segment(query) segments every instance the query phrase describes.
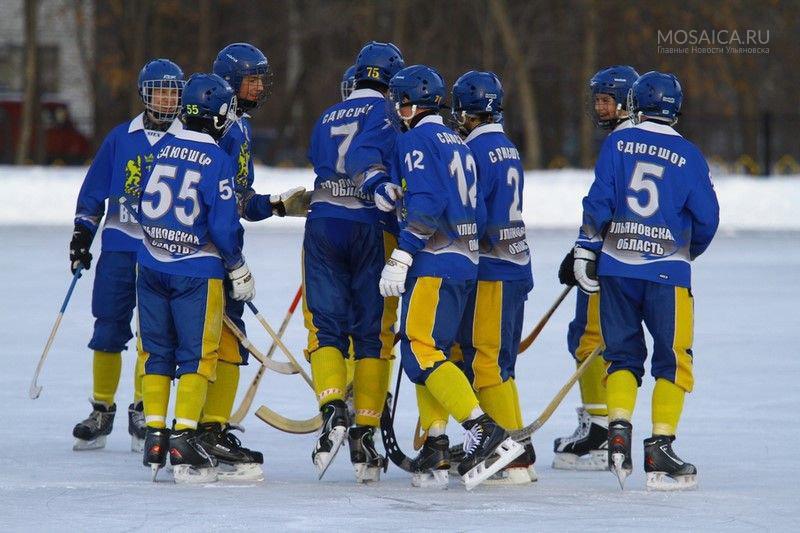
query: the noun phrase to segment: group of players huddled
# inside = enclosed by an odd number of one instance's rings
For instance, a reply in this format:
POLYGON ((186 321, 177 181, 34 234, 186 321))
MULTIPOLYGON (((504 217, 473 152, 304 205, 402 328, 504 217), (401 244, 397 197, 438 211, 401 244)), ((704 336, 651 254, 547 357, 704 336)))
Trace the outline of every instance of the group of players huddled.
MULTIPOLYGON (((451 120, 444 121, 448 89, 442 76, 429 65, 408 66, 395 44, 367 42, 343 78, 341 100, 324 111, 314 126, 308 153, 316 175, 313 192, 300 187, 278 194, 255 193, 249 118, 268 97, 271 74, 266 56, 250 43, 231 44, 219 52, 210 74, 185 75, 175 63, 162 58, 146 63, 137 80, 145 111, 110 132, 96 155, 79 194, 69 257, 73 271, 90 268, 92 240, 106 214, 92 300, 95 328, 88 348, 94 350, 92 414, 74 427, 75 450, 102 448, 113 424, 123 349, 132 338, 131 321, 137 307, 137 361, 129 420, 132 448, 156 474, 169 458, 175 482, 208 482, 220 479, 262 480, 263 455, 242 445, 230 420, 241 367, 249 357, 223 315, 244 333, 243 308, 255 295, 254 279, 242 254, 244 232, 239 219, 258 221, 274 216, 306 216, 302 258, 303 308, 308 340, 306 352, 323 422, 311 458, 321 478, 346 438, 358 482, 378 481, 386 462, 373 441, 387 400, 398 318, 402 370, 415 385, 423 445, 410 467, 414 486, 446 487, 452 466, 470 488, 484 481, 522 485, 536 480, 531 437, 517 442, 510 435, 524 426, 514 375, 526 299, 534 284, 522 210, 524 175, 520 153, 503 131, 504 95, 499 78, 492 72, 470 71, 458 78, 450 92, 451 120), (465 429, 464 447, 451 447, 446 431, 450 416, 465 429), (171 381, 177 380, 173 424, 167 427, 171 381)), ((642 321, 653 336, 653 435, 644 441, 648 488, 687 488, 696 485, 696 467, 679 459, 671 448, 686 392, 692 389, 693 306, 689 262, 706 250, 718 225, 718 207, 707 165, 700 151, 674 130, 683 96, 675 76, 618 66, 600 70, 589 82, 597 125, 612 131, 601 150, 578 238, 559 269, 560 282, 580 288, 567 342, 577 363, 602 349, 579 381, 583 403, 574 435, 556 440, 554 468, 612 470, 622 482, 631 471, 632 413, 646 358, 642 321)))

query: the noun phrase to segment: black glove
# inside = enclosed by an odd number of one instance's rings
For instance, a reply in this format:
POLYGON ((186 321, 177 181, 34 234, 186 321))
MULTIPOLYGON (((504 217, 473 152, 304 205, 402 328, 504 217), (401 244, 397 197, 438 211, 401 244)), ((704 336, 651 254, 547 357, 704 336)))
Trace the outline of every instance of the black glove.
POLYGON ((87 227, 80 223, 76 223, 70 244, 70 267, 73 275, 80 265, 83 269, 89 269, 91 265, 92 255, 89 250, 93 239, 93 234, 87 227))
POLYGON ((558 275, 559 283, 570 286, 575 286, 577 283, 574 273, 574 261, 573 250, 570 250, 566 255, 559 268, 558 275))

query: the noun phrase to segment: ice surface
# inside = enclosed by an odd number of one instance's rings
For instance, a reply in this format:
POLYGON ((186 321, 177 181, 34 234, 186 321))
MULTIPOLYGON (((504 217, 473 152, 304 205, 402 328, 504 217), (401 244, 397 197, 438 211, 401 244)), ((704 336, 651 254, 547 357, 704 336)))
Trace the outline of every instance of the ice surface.
MULTIPOLYGON (((576 531, 667 530, 671 531, 794 530, 800 517, 800 465, 794 445, 800 441, 800 355, 798 351, 800 246, 797 232, 722 234, 694 265, 696 308, 696 390, 687 400, 675 452, 698 466, 700 489, 694 493, 646 493, 640 441, 648 435, 652 381, 646 379, 635 415, 634 472, 622 494, 613 475, 606 472, 563 472, 550 469, 553 438, 573 432, 578 395, 575 389, 535 437, 539 483, 525 487, 480 487, 469 494, 454 480, 448 492, 411 488, 409 475, 393 467, 377 486, 355 486, 347 452, 340 454, 323 481, 317 481, 310 457, 314 437, 282 434, 249 415, 243 444, 265 451, 266 482, 252 485, 175 486, 164 470, 154 485, 138 454, 129 452, 126 409, 132 397, 132 352, 125 353, 116 427, 105 451, 72 452, 71 427, 88 414, 92 360, 86 345, 91 334, 90 298, 93 270, 80 280, 41 378, 43 394, 36 402, 26 397, 30 379, 69 282, 67 255, 70 227, 0 227, 0 340, 0 418, 3 438, 0 459, 0 531, 238 530, 343 530, 576 531)), ((299 283, 300 229, 271 226, 269 221, 248 231, 246 251, 258 287, 257 305, 274 327, 279 324, 299 283)), ((564 303, 534 345, 518 362, 518 382, 526 422, 537 415, 575 368, 565 349, 566 327, 574 306, 573 296, 564 303)), ((554 274, 575 232, 530 231, 537 285, 527 304, 526 333, 560 292, 554 274)), ((287 416, 304 419, 316 413, 314 398, 300 377, 266 374, 254 407, 264 403, 287 416)), ((416 415, 413 390, 406 380, 401 391, 397 426, 402 448, 409 454, 416 415)), ((305 334, 299 312, 287 332, 287 344, 300 356, 305 334)), ((266 335, 251 315, 247 320, 251 339, 266 348, 266 335)), ((256 370, 252 365, 242 371, 242 394, 256 370)), ((461 439, 461 430, 451 424, 451 439, 461 439)))

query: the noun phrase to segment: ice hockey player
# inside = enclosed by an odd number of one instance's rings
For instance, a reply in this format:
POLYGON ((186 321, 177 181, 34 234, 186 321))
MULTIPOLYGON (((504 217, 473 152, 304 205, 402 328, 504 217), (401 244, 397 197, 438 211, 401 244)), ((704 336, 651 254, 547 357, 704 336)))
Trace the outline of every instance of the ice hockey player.
MULTIPOLYGON (((115 127, 104 140, 83 182, 77 201, 74 230, 70 246, 70 262, 72 271, 90 268, 92 257, 90 248, 108 202, 108 211, 102 232, 101 252, 97 265, 92 296, 92 313, 95 318, 94 331, 88 347, 93 350, 93 390, 91 398, 92 413, 73 428, 74 450, 87 450, 103 448, 112 429, 116 410, 115 398, 121 373, 122 353, 133 336, 130 325, 136 300, 136 253, 141 244, 142 230, 128 209, 137 202, 141 178, 150 168, 157 145, 178 113, 184 80, 183 71, 174 63, 166 59, 156 59, 147 63, 140 72, 137 85, 145 110, 130 121, 115 127), (120 197, 128 200, 127 205, 120 205, 120 197)), ((144 423, 141 388, 141 373, 138 367, 134 374, 134 401, 129 407, 128 430, 132 439, 132 450, 141 452, 144 436, 144 423)))
MULTIPOLYGON (((522 330, 525 300, 533 285, 530 254, 522 214, 524 176, 521 155, 497 121, 503 110, 503 90, 500 80, 494 73, 471 71, 461 75, 452 88, 452 115, 475 160, 478 180, 483 195, 487 213, 486 229, 480 240, 480 251, 476 289, 467 300, 464 318, 458 338, 464 361, 464 370, 470 380, 484 411, 508 431, 522 429, 523 422, 515 379, 515 366, 522 330)), ((536 480, 534 468, 535 452, 529 440, 525 444, 526 452, 486 482, 524 485, 536 480)))
POLYGON ((224 306, 223 277, 231 280, 231 298, 248 301, 254 294, 254 281, 241 253, 243 232, 238 216, 234 185, 235 170, 229 155, 216 144, 236 119, 236 95, 226 81, 213 74, 195 74, 187 82, 184 91, 182 118, 185 129, 168 138, 160 147, 143 187, 138 217, 144 231, 144 245, 138 253, 139 274, 137 288, 142 345, 147 356, 144 363, 143 392, 147 431, 143 462, 154 469, 154 477, 165 463, 168 450, 176 482, 216 482, 216 458, 205 450, 197 429, 210 381, 216 379, 224 306), (166 429, 166 418, 172 378, 178 379, 175 407, 175 425, 171 432, 166 429))
MULTIPOLYGON (((606 389, 605 382, 605 364, 599 356, 581 377, 579 383, 582 405, 578 410, 578 426, 571 436, 558 438, 554 442, 553 468, 571 470, 608 470, 606 389)), ((601 69, 589 81, 590 104, 597 127, 607 130, 616 131, 632 126, 627 109, 627 95, 638 74, 631 66, 618 65, 601 69)), ((599 296, 577 291, 575 316, 568 328, 568 349, 578 366, 602 343, 599 320, 599 296)), ((559 270, 559 280, 566 285, 576 285, 573 273, 573 253, 570 249, 559 270)))
POLYGON ((706 250, 718 228, 719 208, 706 161, 700 151, 673 129, 679 114, 683 94, 676 76, 652 71, 638 77, 630 90, 628 108, 635 126, 612 133, 604 142, 595 169, 595 179, 583 203, 583 222, 574 252, 574 276, 580 288, 589 294, 600 293, 600 324, 605 348, 603 356, 607 364, 608 446, 609 467, 617 476, 621 487, 632 470, 631 449, 632 428, 631 420, 647 354, 642 324, 646 325, 654 340, 650 374, 657 380, 652 394, 652 436, 644 440, 644 463, 648 489, 665 490, 691 488, 697 484, 695 466, 678 458, 672 447, 686 392, 693 389, 693 299, 691 291, 691 262, 706 250))
POLYGON ((485 221, 485 210, 476 179, 476 162, 470 150, 460 137, 445 126, 439 113, 445 101, 445 82, 437 71, 425 65, 414 65, 398 72, 390 82, 389 97, 402 130, 408 130, 398 137, 395 170, 403 195, 398 245, 382 271, 380 289, 383 296, 402 296, 401 327, 402 368, 416 386, 421 425, 428 429, 428 436, 414 464, 413 484, 447 487, 449 465, 447 439, 441 424, 432 423, 453 417, 466 429, 465 456, 458 469, 469 490, 523 454, 524 447, 510 439, 507 432, 482 410, 469 382, 462 371, 448 358, 478 273, 478 226, 485 221), (487 459, 496 459, 488 465, 487 459))
MULTIPOLYGON (((253 188, 254 168, 252 157, 252 135, 249 117, 267 99, 271 73, 267 58, 259 49, 249 43, 235 43, 222 48, 213 64, 213 72, 228 82, 237 95, 236 121, 219 141, 219 146, 233 159, 235 171, 235 190, 240 217, 249 221, 259 221, 274 216, 293 215, 299 208, 304 190, 298 187, 279 195, 257 194, 253 188)), ((224 324, 222 334, 215 380, 209 384, 207 398, 203 410, 199 428, 200 438, 206 450, 219 460, 218 474, 221 479, 263 480, 263 453, 242 446, 240 439, 231 432, 235 427, 228 424, 239 383, 240 366, 248 363, 249 353, 224 324)), ((242 331, 246 331, 243 319, 245 302, 227 297, 225 304, 225 313, 242 331)), ((223 283, 227 294, 231 289, 231 281, 227 278, 223 283)))
POLYGON ((344 71, 340 87, 342 101, 346 100, 355 88, 355 73, 356 67, 354 63, 344 71))
MULTIPOLYGON (((309 333, 307 351, 323 423, 311 458, 321 477, 337 453, 347 433, 357 482, 377 481, 384 461, 374 446, 374 429, 378 427, 387 392, 394 344, 392 326, 396 320, 397 298, 382 299, 378 289, 378 281, 390 242, 384 239, 383 214, 373 201, 376 189, 384 190, 389 179, 390 160, 393 156, 396 133, 388 122, 385 95, 390 78, 404 66, 401 51, 391 43, 370 42, 362 48, 355 62, 355 90, 343 101, 325 110, 314 126, 308 155, 317 175, 304 235, 303 252, 303 307, 306 327, 309 333), (345 398, 347 373, 345 359, 351 338, 355 355, 355 369, 353 385, 355 421, 348 420, 345 398)), ((383 205, 387 210, 395 208, 388 196, 383 205)))

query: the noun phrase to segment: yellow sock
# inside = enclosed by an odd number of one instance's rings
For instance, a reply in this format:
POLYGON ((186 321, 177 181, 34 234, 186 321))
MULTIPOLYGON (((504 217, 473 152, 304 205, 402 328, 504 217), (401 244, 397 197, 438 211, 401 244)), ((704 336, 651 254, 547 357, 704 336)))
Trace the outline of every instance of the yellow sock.
POLYGON ((431 394, 451 416, 461 423, 468 419, 479 404, 478 400, 469 382, 463 372, 450 361, 445 361, 430 374, 425 383, 426 387, 431 394))
POLYGON ((355 361, 354 380, 354 405, 356 414, 355 423, 359 425, 378 427, 380 423, 380 418, 385 402, 388 389, 391 364, 390 360, 374 358, 366 358, 355 361))
POLYGON ((106 403, 110 405, 114 403, 114 399, 118 386, 121 372, 122 360, 120 352, 114 352, 94 351, 93 364, 93 401, 106 403))
POLYGON ((597 357, 589 366, 579 380, 581 396, 584 406, 590 415, 606 417, 608 414, 608 408, 606 402, 606 387, 604 380, 606 375, 605 362, 601 357, 597 357))
POLYGON ((167 376, 150 374, 142 377, 142 391, 144 406, 144 411, 146 423, 148 427, 161 428, 165 428, 170 392, 171 378, 167 376))
POLYGON ((196 429, 201 412, 205 403, 208 386, 208 380, 205 376, 195 373, 183 374, 179 379, 177 390, 175 408, 176 430, 191 429, 196 429))
POLYGON ((521 429, 524 425, 523 418, 521 411, 521 407, 519 397, 518 389, 515 381, 512 377, 507 381, 511 382, 512 387, 514 396, 517 426, 521 429))
POLYGON ((511 381, 508 380, 498 385, 482 388, 477 393, 481 408, 494 420, 503 428, 510 431, 519 429, 523 426, 517 424, 517 420, 514 391, 511 381))
POLYGON ((146 360, 146 354, 137 354, 137 357, 134 372, 134 403, 142 402, 142 380, 144 373, 144 364, 146 360))
POLYGON ((620 370, 609 375, 607 381, 607 396, 608 414, 609 420, 623 420, 630 421, 634 410, 638 390, 638 386, 636 378, 633 373, 627 370, 620 370))
POLYGON ((314 388, 320 406, 333 400, 343 400, 346 388, 347 370, 343 354, 336 347, 326 346, 318 349, 311 354, 311 366, 314 388))
POLYGON ((415 385, 420 422, 420 426, 423 431, 429 431, 433 428, 446 428, 447 422, 449 418, 449 413, 430 392, 426 386, 422 385, 415 385))
POLYGON ((685 390, 672 382, 662 378, 658 378, 652 396, 652 413, 653 435, 675 435, 678 424, 682 411, 685 394, 685 390))
POLYGON ((223 425, 227 424, 231 414, 238 386, 240 375, 240 369, 238 365, 219 360, 216 367, 216 380, 208 385, 205 403, 201 418, 201 423, 207 423, 216 422, 223 425))

